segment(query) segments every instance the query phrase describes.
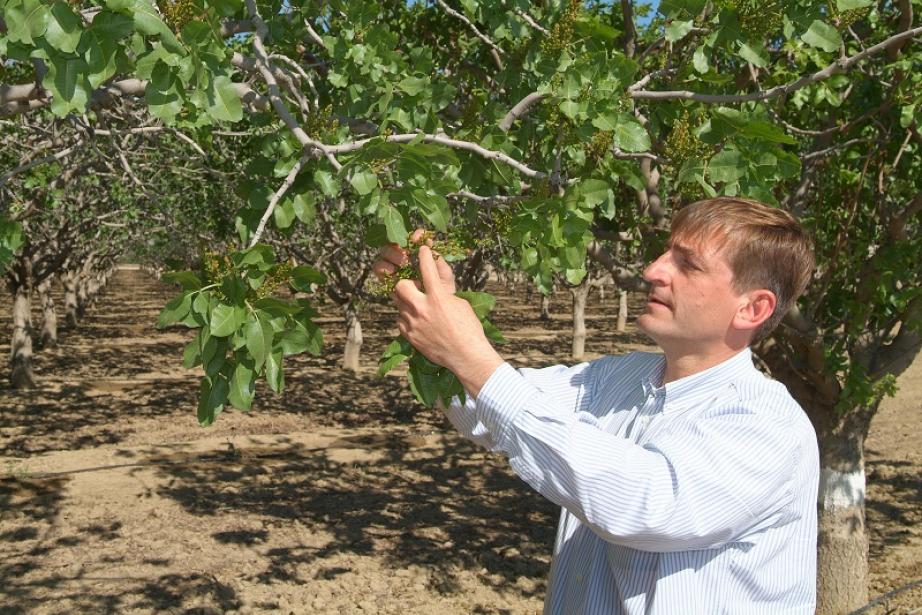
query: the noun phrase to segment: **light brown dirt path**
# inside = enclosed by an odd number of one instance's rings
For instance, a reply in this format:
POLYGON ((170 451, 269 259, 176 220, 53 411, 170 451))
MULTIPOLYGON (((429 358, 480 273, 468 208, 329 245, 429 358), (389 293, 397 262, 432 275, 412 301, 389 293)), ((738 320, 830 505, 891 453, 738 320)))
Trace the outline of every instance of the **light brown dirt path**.
POLYGON ((886 399, 873 420, 866 444, 868 482, 866 512, 871 539, 870 554, 871 575, 870 594, 873 599, 917 580, 919 585, 882 602, 871 613, 892 614, 922 613, 922 359, 918 359, 898 380, 899 392, 895 398, 886 399))
MULTIPOLYGON (((0 384, 0 613, 286 613, 531 614, 541 610, 557 509, 525 487, 498 457, 477 450, 454 436, 440 414, 417 407, 399 376, 377 379, 373 363, 393 333, 393 313, 382 308, 363 322, 367 341, 360 374, 343 373, 337 367, 343 342, 337 311, 322 306, 327 352, 324 357, 291 357, 283 397, 260 391, 252 413, 227 412, 208 430, 199 429, 194 416, 197 373, 179 366, 186 330, 156 331, 151 324, 172 292, 137 272, 121 272, 99 306, 76 331, 62 331, 60 347, 36 355, 39 390, 16 394, 0 384)), ((871 540, 872 596, 919 578, 922 495, 919 426, 922 375, 917 367, 902 378, 900 397, 884 404, 868 442, 868 511, 871 540)), ((550 322, 537 320, 538 296, 504 295, 494 319, 511 341, 502 351, 518 365, 536 366, 569 361, 568 297, 560 292, 553 303, 550 322)), ((637 331, 614 335, 614 302, 610 296, 603 306, 592 300, 588 316, 590 356, 645 346, 637 331)), ((907 614, 922 603, 917 591, 901 594, 873 612, 907 614)), ((0 357, 8 353, 7 336, 0 336, 0 357)))

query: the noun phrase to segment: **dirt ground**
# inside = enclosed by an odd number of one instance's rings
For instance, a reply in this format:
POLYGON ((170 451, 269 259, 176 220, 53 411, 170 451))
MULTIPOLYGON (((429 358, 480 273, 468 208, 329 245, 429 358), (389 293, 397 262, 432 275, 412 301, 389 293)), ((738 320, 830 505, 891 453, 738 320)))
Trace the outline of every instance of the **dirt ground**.
MULTIPOLYGON (((325 356, 288 358, 285 395, 275 396, 263 386, 251 413, 224 412, 213 427, 202 430, 195 421, 196 371, 181 368, 184 329, 154 330, 155 315, 172 291, 135 271, 122 271, 77 330, 62 331, 59 346, 36 354, 37 390, 19 394, 0 383, 0 613, 257 613, 530 614, 540 612, 556 522, 557 509, 532 492, 507 469, 501 458, 478 450, 456 437, 440 414, 418 407, 399 374, 380 379, 374 375, 376 359, 393 334, 391 311, 373 306, 367 311, 363 370, 355 375, 338 369, 343 327, 333 306, 324 307, 325 356)), ((922 414, 922 361, 902 379, 900 396, 887 402, 875 420, 868 443, 868 523, 871 539, 872 597, 922 578, 922 447, 918 428, 922 414)), ((569 360, 569 319, 566 293, 557 294, 550 322, 537 320, 537 299, 504 293, 495 320, 511 341, 502 351, 514 364, 536 366, 569 360)), ((646 343, 636 331, 614 334, 615 296, 591 299, 588 349, 591 356, 634 349, 646 343)), ((922 605, 922 585, 881 602, 868 613, 917 613, 922 605)), ((0 323, 9 328, 9 298, 0 297, 0 323)), ((0 356, 8 356, 8 334, 0 335, 0 356)))

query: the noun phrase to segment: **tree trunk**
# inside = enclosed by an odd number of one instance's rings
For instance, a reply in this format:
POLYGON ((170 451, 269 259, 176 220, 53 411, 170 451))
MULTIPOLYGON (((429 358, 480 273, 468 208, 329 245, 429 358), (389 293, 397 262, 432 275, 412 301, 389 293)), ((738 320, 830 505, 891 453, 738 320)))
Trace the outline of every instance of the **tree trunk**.
POLYGON ((342 364, 343 368, 354 372, 359 370, 359 363, 360 353, 363 342, 362 330, 360 320, 354 307, 350 305, 346 307, 346 321, 347 333, 342 364))
POLYGON ((550 320, 550 299, 549 295, 542 294, 541 298, 540 319, 545 321, 550 320))
POLYGON ((626 328, 628 313, 628 292, 625 290, 619 290, 619 303, 617 321, 616 330, 619 332, 624 332, 626 328))
POLYGON ((85 314, 88 307, 89 307, 88 279, 82 274, 77 277, 77 310, 76 310, 78 319, 82 318, 85 314))
POLYGON ((68 327, 77 327, 78 321, 77 271, 69 270, 62 275, 62 281, 64 288, 64 298, 65 322, 68 327))
POLYGON ((588 275, 580 285, 570 289, 573 300, 573 333, 571 357, 576 360, 580 360, 584 356, 586 339, 586 327, 585 314, 587 301, 591 288, 588 277, 588 275))
POLYGON ((868 539, 865 522, 865 472, 863 442, 866 434, 849 429, 829 430, 818 430, 821 472, 818 499, 818 526, 819 531, 817 573, 817 615, 839 615, 852 612, 868 602, 868 539))
POLYGON ((57 345, 57 318, 51 292, 52 283, 54 276, 49 276, 39 284, 37 289, 39 293, 42 309, 43 321, 38 343, 40 348, 50 348, 57 345))
POLYGON ((31 332, 31 284, 20 284, 13 289, 14 298, 13 313, 13 331, 11 343, 11 357, 10 362, 11 368, 10 379, 13 389, 25 389, 34 388, 35 384, 33 370, 33 352, 31 332))

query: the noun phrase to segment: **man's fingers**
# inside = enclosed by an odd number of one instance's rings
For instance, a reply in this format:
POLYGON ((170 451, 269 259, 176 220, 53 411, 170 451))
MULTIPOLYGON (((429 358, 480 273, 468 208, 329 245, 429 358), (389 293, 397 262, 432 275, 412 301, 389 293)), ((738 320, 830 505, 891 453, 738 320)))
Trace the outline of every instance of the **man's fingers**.
POLYGON ((454 294, 455 290, 455 284, 454 273, 448 262, 444 258, 440 258, 436 261, 436 265, 440 279, 442 280, 443 284, 450 294, 454 294))
MULTIPOLYGON (((427 231, 422 228, 418 228, 413 231, 410 237, 410 242, 414 244, 419 244, 422 240, 427 231)), ((426 241, 427 245, 431 245, 431 239, 426 241)))
POLYGON ((415 313, 415 309, 414 302, 419 300, 422 295, 414 280, 404 279, 396 283, 392 297, 398 310, 402 311, 415 313))
POLYGON ((407 251, 396 244, 391 243, 384 246, 379 250, 379 260, 384 260, 398 267, 405 265, 409 262, 409 259, 407 251))
POLYGON ((424 289, 427 294, 443 294, 445 291, 431 248, 427 246, 421 246, 419 253, 419 267, 424 289))
POLYGON ((373 264, 372 269, 376 276, 380 278, 384 278, 394 274, 398 268, 391 263, 383 260, 378 260, 373 264))

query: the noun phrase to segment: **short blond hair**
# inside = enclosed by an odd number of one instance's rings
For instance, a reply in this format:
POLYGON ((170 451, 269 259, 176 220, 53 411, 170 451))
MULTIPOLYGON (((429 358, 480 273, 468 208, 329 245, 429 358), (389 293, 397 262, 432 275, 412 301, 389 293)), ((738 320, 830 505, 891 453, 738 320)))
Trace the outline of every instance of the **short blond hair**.
POLYGON ((734 197, 716 197, 695 202, 679 210, 672 219, 671 232, 673 240, 694 245, 716 241, 719 250, 727 260, 733 275, 733 287, 736 292, 764 289, 774 292, 777 302, 773 314, 755 331, 752 342, 756 342, 770 335, 806 288, 811 278, 815 263, 811 240, 799 222, 788 212, 751 199, 734 197))

